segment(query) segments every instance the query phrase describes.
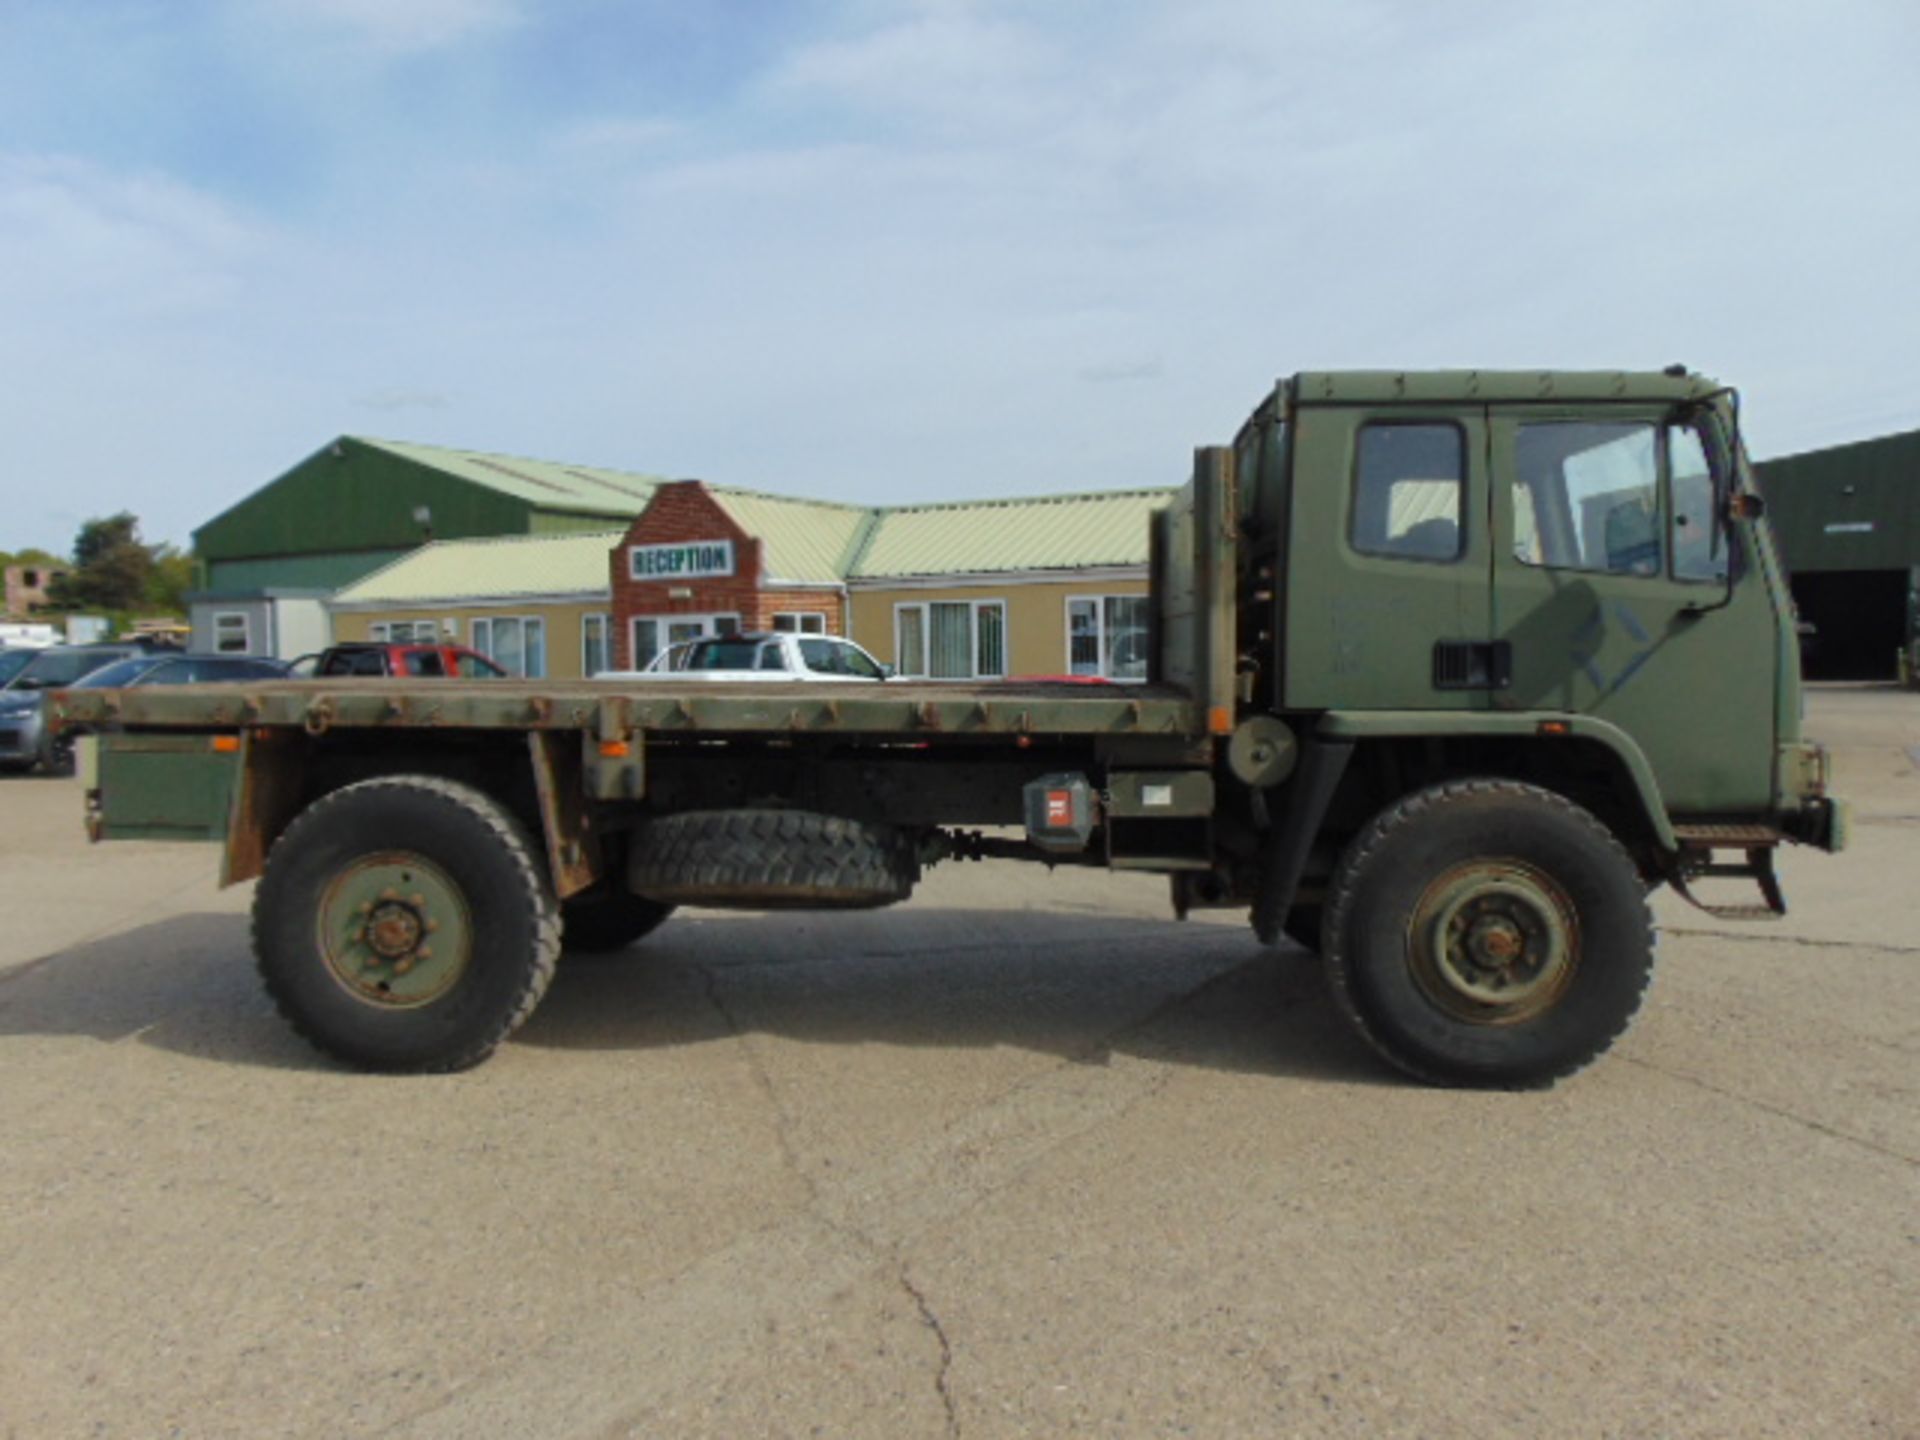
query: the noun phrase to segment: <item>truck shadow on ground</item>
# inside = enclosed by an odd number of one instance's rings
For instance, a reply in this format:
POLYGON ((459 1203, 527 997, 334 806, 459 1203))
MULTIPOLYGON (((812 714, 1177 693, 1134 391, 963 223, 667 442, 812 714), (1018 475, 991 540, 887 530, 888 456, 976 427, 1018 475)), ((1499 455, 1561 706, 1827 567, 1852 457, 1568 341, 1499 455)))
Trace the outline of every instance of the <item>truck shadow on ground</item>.
MULTIPOLYGON (((1091 1066, 1123 1053, 1175 1065, 1367 1083, 1398 1083, 1346 1030, 1327 999, 1316 962, 1297 947, 1265 951, 1240 927, 1058 913, 914 909, 864 915, 701 915, 678 917, 631 949, 610 956, 565 955, 548 997, 512 1044, 563 1050, 644 1051, 768 1036, 810 1044, 1020 1048, 1091 1066)), ((284 1069, 335 1069, 290 1031, 265 995, 252 965, 245 916, 196 913, 69 949, 0 975, 0 1037, 78 1035, 110 1043, 132 1040, 195 1058, 284 1069)))

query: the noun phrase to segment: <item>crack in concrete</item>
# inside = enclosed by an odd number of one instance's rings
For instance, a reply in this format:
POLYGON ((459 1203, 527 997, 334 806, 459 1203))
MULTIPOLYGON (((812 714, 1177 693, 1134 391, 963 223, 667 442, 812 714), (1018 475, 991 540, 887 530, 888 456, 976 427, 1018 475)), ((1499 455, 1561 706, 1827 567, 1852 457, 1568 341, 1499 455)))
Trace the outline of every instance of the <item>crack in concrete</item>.
POLYGON ((1855 1146, 1920 1169, 1920 1158, 1790 1110, 1782 1106, 1713 1083, 1703 1078, 1640 1058, 1622 1055, 1619 1059, 1727 1099, 1788 1121, 1808 1130, 1855 1146))
POLYGON ((1735 931, 1703 927, 1663 925, 1659 928, 1663 934, 1704 937, 1773 945, 1787 945, 1818 949, 1839 949, 1905 956, 1920 955, 1920 946, 1905 946, 1863 941, 1823 939, 1812 937, 1756 933, 1752 931, 1735 931))
POLYGON ((897 1271, 897 1282, 917 1308, 922 1323, 933 1332, 939 1346, 940 1358, 934 1381, 935 1389, 944 1409, 946 1434, 950 1437, 960 1436, 960 1425, 950 1383, 953 1354, 951 1342, 938 1315, 931 1306, 925 1294, 913 1281, 904 1260, 897 1271))
MULTIPOLYGON (((702 977, 707 1001, 720 1017, 745 1057, 750 1076, 766 1102, 772 1117, 775 1138, 785 1166, 801 1184, 805 1193, 805 1208, 826 1223, 834 1224, 833 1219, 819 1211, 821 1197, 817 1180, 803 1163, 791 1134, 792 1120, 761 1058, 721 992, 717 974, 710 966, 694 965, 693 969, 702 977)), ((866 1237, 855 1235, 858 1239, 872 1247, 866 1237)))
MULTIPOLYGON (((706 1334, 715 1353, 751 1328, 747 1319, 764 1314, 768 1276, 796 1278, 806 1266, 807 1294, 832 1294, 870 1276, 914 1299, 915 1312, 941 1345, 935 1387, 948 1417, 949 1438, 961 1432, 951 1373, 954 1348, 939 1314, 910 1280, 907 1255, 916 1241, 948 1231, 955 1220, 1024 1181, 1038 1166, 1160 1094, 1177 1073, 1177 1062, 1147 1057, 1091 1079, 1085 1059, 1069 1057, 890 1155, 875 1166, 821 1177, 790 1215, 731 1239, 650 1280, 623 1312, 623 1323, 536 1347, 502 1374, 471 1378, 385 1432, 451 1438, 473 1434, 482 1415, 498 1430, 503 1411, 539 1416, 553 1430, 555 1416, 585 1405, 590 1417, 568 1434, 646 1435, 653 1402, 636 1394, 592 1402, 580 1376, 604 1377, 629 1356, 639 1336, 706 1334), (832 1256, 810 1256, 801 1239, 808 1226, 840 1243, 832 1256), (873 1233, 864 1232, 851 1216, 870 1214, 873 1233), (743 1274, 755 1276, 755 1286, 740 1285, 743 1274)), ((1115 1026, 1081 1053, 1095 1056, 1271 957, 1262 950, 1115 1026)), ((709 986, 709 1002, 732 1034, 745 1037, 716 975, 689 963, 709 986)))

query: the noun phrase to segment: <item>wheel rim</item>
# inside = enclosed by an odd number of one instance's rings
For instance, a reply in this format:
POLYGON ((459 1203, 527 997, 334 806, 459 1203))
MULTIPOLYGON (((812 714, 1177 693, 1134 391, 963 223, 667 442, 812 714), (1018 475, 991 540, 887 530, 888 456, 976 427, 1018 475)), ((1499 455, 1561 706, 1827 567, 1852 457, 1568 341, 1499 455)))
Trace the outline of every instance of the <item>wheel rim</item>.
POLYGON ((1471 861, 1445 872, 1426 888, 1408 923, 1407 952, 1412 973, 1429 999, 1451 1015, 1478 1024, 1513 1024, 1533 1017, 1554 1006, 1570 983, 1581 959, 1578 915, 1567 893, 1549 876, 1523 861, 1471 861))
POLYGON ((430 1003, 452 989, 471 963, 473 926, 463 892, 439 866, 415 853, 394 851, 361 857, 335 876, 322 899, 316 920, 318 947, 334 979, 354 997, 382 1008, 413 1008, 430 1003))

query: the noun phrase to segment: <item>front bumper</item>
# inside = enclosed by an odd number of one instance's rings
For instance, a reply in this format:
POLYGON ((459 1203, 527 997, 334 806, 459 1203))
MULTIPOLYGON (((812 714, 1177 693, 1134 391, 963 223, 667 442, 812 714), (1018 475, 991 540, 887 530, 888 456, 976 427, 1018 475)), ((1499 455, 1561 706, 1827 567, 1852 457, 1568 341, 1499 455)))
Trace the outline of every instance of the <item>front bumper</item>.
POLYGON ((1847 802, 1830 794, 1831 760, 1825 747, 1813 741, 1800 740, 1780 745, 1778 754, 1777 783, 1779 828, 1792 840, 1834 853, 1845 848, 1849 832, 1847 802))
POLYGON ((1846 848, 1850 832, 1850 808, 1845 800, 1836 797, 1823 796, 1807 798, 1799 810, 1782 816, 1781 828, 1792 840, 1832 853, 1838 853, 1846 848))

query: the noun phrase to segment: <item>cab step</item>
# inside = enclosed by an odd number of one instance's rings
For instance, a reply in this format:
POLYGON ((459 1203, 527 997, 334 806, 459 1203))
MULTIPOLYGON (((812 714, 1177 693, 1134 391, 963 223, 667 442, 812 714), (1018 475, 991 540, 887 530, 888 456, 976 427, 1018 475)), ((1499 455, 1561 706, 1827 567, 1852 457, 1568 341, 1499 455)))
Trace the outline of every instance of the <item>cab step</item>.
POLYGON ((1774 920, 1787 914, 1787 907, 1774 866, 1775 848, 1787 837, 1774 827, 1761 824, 1695 824, 1674 826, 1681 845, 1679 860, 1670 880, 1677 893, 1696 908, 1719 919, 1737 921, 1774 920), (1759 888, 1761 904, 1708 904, 1693 893, 1690 882, 1702 879, 1751 879, 1759 888), (1715 859, 1716 850, 1741 850, 1744 859, 1738 864, 1715 859))

